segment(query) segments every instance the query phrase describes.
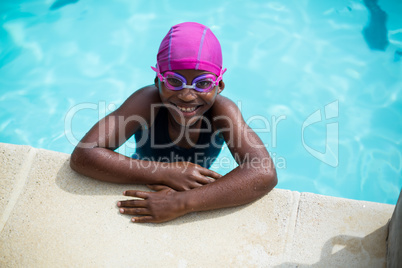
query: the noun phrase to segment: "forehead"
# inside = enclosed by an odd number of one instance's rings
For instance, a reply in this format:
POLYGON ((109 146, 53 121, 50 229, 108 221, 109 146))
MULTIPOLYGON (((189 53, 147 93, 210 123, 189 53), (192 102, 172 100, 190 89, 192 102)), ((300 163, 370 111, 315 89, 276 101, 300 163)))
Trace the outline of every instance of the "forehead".
POLYGON ((174 70, 171 72, 177 73, 183 76, 184 77, 188 80, 192 80, 192 79, 204 74, 211 74, 215 76, 215 74, 211 72, 200 70, 188 69, 185 69, 181 70, 174 70))

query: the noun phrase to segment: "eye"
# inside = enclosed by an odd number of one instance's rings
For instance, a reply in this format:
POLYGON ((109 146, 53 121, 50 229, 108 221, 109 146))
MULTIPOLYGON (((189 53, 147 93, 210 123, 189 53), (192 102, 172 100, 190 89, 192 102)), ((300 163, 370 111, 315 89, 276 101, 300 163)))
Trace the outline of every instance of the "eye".
POLYGON ((170 85, 174 87, 178 87, 183 85, 183 81, 180 80, 176 78, 172 77, 168 77, 166 80, 170 85))
POLYGON ((206 89, 212 86, 212 81, 210 80, 204 80, 197 82, 196 87, 203 89, 206 89))

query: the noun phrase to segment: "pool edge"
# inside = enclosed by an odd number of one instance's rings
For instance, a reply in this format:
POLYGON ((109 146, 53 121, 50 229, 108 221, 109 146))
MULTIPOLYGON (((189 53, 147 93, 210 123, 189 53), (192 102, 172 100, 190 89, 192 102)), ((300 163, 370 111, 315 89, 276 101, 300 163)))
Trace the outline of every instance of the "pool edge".
MULTIPOLYGON (((157 225, 140 225, 130 223, 127 217, 118 214, 114 203, 122 198, 121 192, 131 186, 102 183, 77 174, 69 168, 69 155, 28 146, 0 143, 1 178, 0 193, 17 192, 10 200, 14 200, 0 237, 0 264, 5 267, 16 266, 49 266, 53 264, 64 266, 127 266, 131 265, 142 266, 162 264, 166 266, 225 266, 232 265, 289 267, 308 265, 325 266, 329 265, 354 266, 384 266, 386 262, 386 238, 388 234, 388 224, 396 206, 392 205, 276 189, 256 202, 237 208, 190 214, 169 223, 157 225)), ((4 207, 10 207, 10 203, 0 203, 4 207)))

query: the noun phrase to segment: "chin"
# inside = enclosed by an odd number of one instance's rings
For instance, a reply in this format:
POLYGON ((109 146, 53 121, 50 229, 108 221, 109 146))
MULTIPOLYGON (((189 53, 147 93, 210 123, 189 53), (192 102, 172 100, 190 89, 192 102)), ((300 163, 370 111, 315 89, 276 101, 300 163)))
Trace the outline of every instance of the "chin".
POLYGON ((190 127, 194 125, 202 116, 197 115, 190 118, 181 117, 176 115, 177 116, 173 116, 175 121, 180 125, 184 127, 190 127))

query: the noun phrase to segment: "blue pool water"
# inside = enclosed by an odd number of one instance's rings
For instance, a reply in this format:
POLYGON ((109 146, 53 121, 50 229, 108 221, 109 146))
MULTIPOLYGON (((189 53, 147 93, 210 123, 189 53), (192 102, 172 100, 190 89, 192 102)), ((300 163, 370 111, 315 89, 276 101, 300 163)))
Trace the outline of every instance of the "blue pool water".
MULTIPOLYGON (((224 77, 226 88, 222 94, 237 102, 246 120, 257 131, 273 157, 277 167, 280 188, 364 200, 395 204, 402 185, 402 18, 402 2, 389 0, 343 1, 305 1, 149 1, 49 0, 33 1, 2 0, 0 4, 0 141, 71 153, 76 143, 97 120, 117 107, 136 89, 153 82, 154 73, 149 66, 155 64, 156 54, 160 41, 172 25, 185 21, 196 21, 210 26, 221 42, 225 66, 228 70, 224 77)), ((212 168, 223 174, 235 166, 227 147, 212 168)), ((129 155, 136 149, 131 140, 120 152, 129 155)))

